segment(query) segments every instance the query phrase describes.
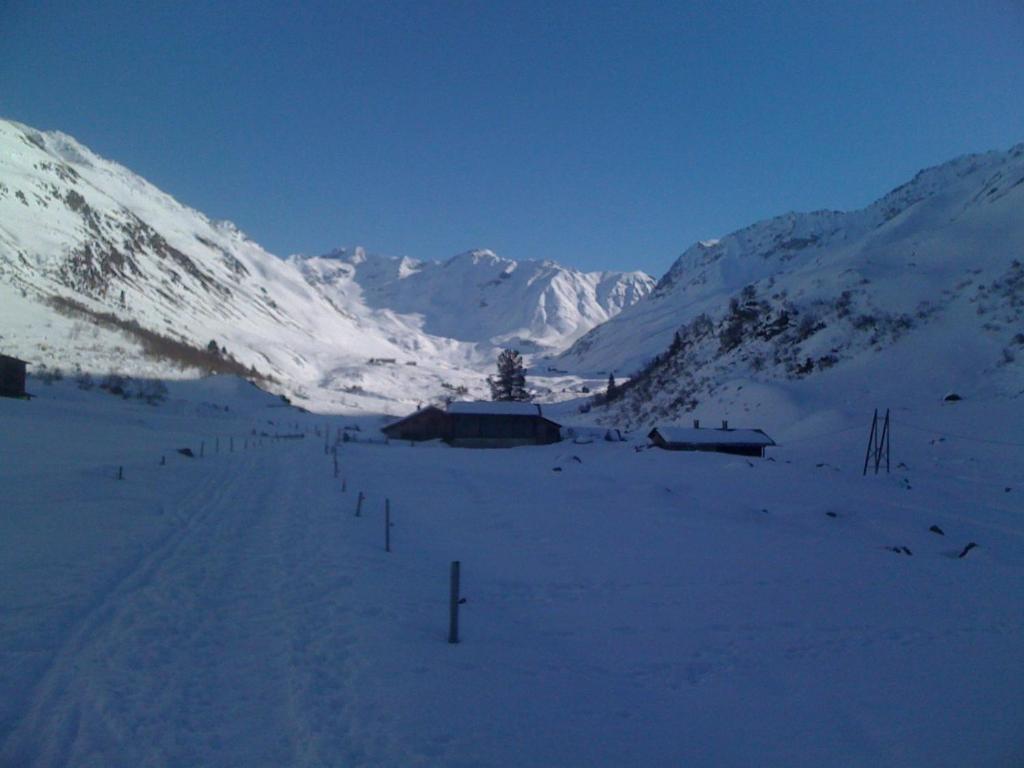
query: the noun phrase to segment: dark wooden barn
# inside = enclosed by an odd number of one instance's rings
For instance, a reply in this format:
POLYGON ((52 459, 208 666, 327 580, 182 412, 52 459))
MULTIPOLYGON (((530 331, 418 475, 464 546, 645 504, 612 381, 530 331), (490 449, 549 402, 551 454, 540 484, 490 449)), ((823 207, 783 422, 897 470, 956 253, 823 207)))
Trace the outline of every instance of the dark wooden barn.
POLYGON ((447 412, 452 421, 451 444, 468 447, 511 447, 521 445, 543 445, 557 442, 561 440, 560 425, 544 417, 539 404, 516 402, 483 402, 454 402, 449 405, 447 412))
POLYGON ((0 396, 11 397, 26 397, 25 387, 27 362, 16 358, 0 354, 0 396))
POLYGON ((449 431, 449 417, 443 410, 433 406, 428 406, 382 428, 382 432, 390 439, 417 441, 445 438, 449 431))
POLYGON ((539 405, 528 402, 453 402, 444 412, 435 407, 424 408, 383 428, 383 433, 390 438, 416 441, 420 440, 441 439, 454 446, 467 447, 494 448, 550 444, 561 440, 561 426, 544 417, 539 405))
POLYGON ((669 427, 656 427, 647 435, 653 445, 666 450, 718 452, 737 455, 763 457, 766 447, 775 445, 774 441, 760 429, 730 429, 723 425, 722 429, 695 428, 669 427))

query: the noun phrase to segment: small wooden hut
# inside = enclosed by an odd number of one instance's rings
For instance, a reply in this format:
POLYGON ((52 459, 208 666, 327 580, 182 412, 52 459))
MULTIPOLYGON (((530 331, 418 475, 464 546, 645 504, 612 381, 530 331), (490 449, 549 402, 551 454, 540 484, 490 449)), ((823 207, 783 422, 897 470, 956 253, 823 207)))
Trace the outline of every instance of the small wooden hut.
POLYGON ((27 397, 25 387, 27 362, 11 356, 0 354, 0 396, 22 398, 27 397))
POLYGON ((648 436, 653 445, 666 450, 683 451, 698 451, 717 452, 737 455, 763 457, 766 447, 776 445, 774 441, 760 429, 731 429, 724 426, 720 429, 673 427, 659 427, 652 429, 648 436))

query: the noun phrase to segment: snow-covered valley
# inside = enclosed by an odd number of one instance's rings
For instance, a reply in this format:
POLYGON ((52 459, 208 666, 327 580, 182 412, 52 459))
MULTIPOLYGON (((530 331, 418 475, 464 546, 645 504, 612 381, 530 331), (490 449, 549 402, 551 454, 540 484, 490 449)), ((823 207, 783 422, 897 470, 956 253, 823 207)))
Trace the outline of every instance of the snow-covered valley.
POLYGON ((0 351, 29 361, 31 400, 0 399, 0 765, 585 766, 1015 766, 1024 764, 1024 298, 1024 147, 957 159, 929 170, 860 211, 787 214, 689 248, 658 282, 639 272, 583 272, 546 261, 512 260, 478 249, 438 263, 353 249, 278 259, 227 222, 215 222, 66 136, 0 120, 0 351), (555 445, 487 451, 385 441, 379 427, 421 404, 490 396, 485 378, 505 345, 522 349, 531 365, 527 383, 566 438, 555 445), (693 421, 766 431, 775 442, 766 459, 650 448, 648 429, 693 421), (873 410, 891 413, 891 473, 861 475, 873 410), (456 559, 463 568, 462 643, 448 645, 448 567, 456 559), (391 552, 384 552, 384 504, 392 512, 391 552), (610 372, 620 379, 611 399, 602 396, 610 372))
POLYGON ((189 378, 209 369, 258 377, 264 386, 320 411, 399 413, 421 401, 438 400, 457 390, 481 396, 487 391, 484 379, 502 345, 514 344, 534 353, 561 351, 586 331, 648 294, 655 282, 644 273, 586 273, 547 262, 505 260, 488 251, 469 252, 441 263, 369 254, 360 248, 327 256, 277 258, 227 222, 215 221, 180 203, 119 164, 100 157, 69 136, 0 120, 0 353, 23 357, 35 366, 102 373, 189 378))
POLYGON ((0 761, 5 765, 583 766, 588 765, 1011 766, 1023 759, 1024 524, 1019 402, 921 403, 894 411, 893 474, 860 475, 867 425, 855 409, 836 415, 828 430, 809 420, 776 431, 768 459, 645 450, 642 432, 615 443, 584 437, 547 447, 481 451, 382 442, 372 417, 342 419, 302 413, 234 378, 171 383, 168 400, 153 406, 64 382, 30 382, 34 401, 0 400, 0 570, 0 761), (448 565, 462 562, 461 643, 448 645, 448 565), (338 475, 324 446, 344 428, 358 439, 338 444, 338 475), (392 553, 384 552, 384 499, 391 501, 392 553))

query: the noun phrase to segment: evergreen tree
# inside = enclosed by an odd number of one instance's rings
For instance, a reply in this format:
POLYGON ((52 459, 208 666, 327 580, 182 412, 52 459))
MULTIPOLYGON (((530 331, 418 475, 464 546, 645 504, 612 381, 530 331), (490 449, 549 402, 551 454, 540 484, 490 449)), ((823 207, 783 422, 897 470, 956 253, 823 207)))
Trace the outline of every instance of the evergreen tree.
POLYGON ((618 389, 612 372, 609 375, 605 397, 606 401, 612 401, 618 394, 618 389))
POLYGON ((669 348, 669 353, 673 355, 677 354, 682 348, 683 344, 682 339, 678 330, 674 334, 673 340, 669 348))
POLYGON ((506 349, 500 353, 497 362, 498 375, 493 378, 488 376, 488 383, 491 389, 492 400, 499 401, 528 401, 530 396, 526 389, 525 374, 521 355, 517 350, 506 349))

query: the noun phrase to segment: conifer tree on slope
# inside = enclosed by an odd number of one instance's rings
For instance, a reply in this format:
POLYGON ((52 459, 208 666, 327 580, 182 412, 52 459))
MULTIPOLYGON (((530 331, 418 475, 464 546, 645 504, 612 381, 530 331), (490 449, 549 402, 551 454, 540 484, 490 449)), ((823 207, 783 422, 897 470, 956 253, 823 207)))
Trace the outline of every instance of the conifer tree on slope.
POLYGON ((497 361, 498 373, 496 377, 488 377, 488 381, 494 401, 530 401, 530 394, 526 391, 525 372, 520 352, 510 349, 505 349, 500 354, 497 361))

